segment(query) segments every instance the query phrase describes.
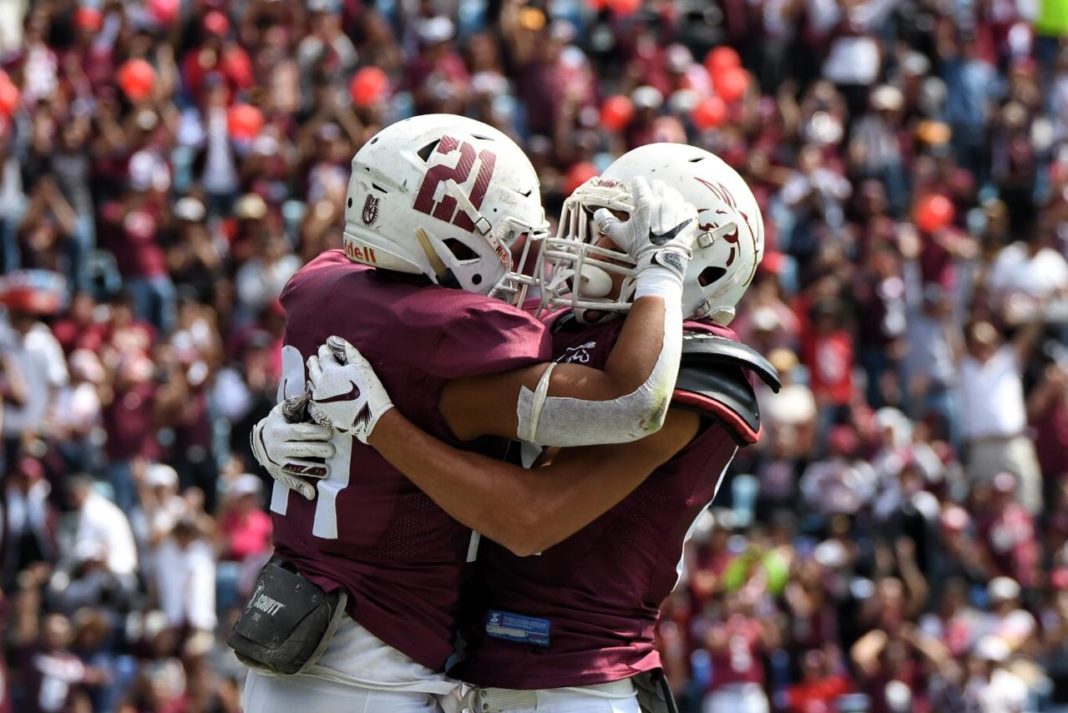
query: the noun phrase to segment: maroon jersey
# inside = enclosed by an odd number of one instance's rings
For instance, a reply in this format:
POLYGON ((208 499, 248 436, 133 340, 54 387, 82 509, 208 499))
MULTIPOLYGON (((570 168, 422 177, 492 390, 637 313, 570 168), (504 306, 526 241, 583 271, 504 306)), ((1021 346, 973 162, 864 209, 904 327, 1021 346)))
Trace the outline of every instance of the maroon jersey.
POLYGON ((716 624, 725 636, 727 641, 726 647, 720 650, 711 652, 711 662, 714 673, 709 689, 713 691, 739 684, 752 683, 764 685, 763 648, 761 635, 763 628, 759 620, 735 614, 723 622, 716 624))
MULTIPOLYGON (((333 441, 338 453, 329 461, 330 476, 318 484, 314 502, 277 488, 272 504, 276 550, 306 577, 330 591, 340 587, 349 592, 348 614, 374 635, 426 667, 440 670, 452 652, 458 594, 471 532, 455 521, 373 450, 353 439, 339 436, 333 441)), ((315 259, 293 277, 281 295, 287 318, 283 359, 285 395, 300 393, 304 387, 304 362, 331 334, 351 341, 373 365, 396 406, 416 425, 448 443, 458 445, 438 411, 440 393, 449 380, 528 366, 551 358, 551 342, 543 324, 498 300, 455 289, 413 284, 350 262, 341 251, 330 251, 315 259)), ((502 458, 508 443, 505 439, 484 439, 463 448, 502 458)))
MULTIPOLYGON (((465 659, 451 674, 477 685, 521 689, 533 689, 587 685, 622 679, 662 666, 653 639, 660 605, 675 586, 684 543, 692 524, 715 495, 721 476, 737 449, 734 436, 710 417, 690 444, 650 476, 622 502, 582 530, 538 556, 518 558, 497 544, 485 541, 479 553, 476 595, 481 610, 467 624, 470 646, 465 659)), ((623 325, 619 322, 583 328, 566 318, 553 326, 555 359, 602 369, 623 325)), ((733 337, 730 331, 688 323, 687 327, 733 337)))

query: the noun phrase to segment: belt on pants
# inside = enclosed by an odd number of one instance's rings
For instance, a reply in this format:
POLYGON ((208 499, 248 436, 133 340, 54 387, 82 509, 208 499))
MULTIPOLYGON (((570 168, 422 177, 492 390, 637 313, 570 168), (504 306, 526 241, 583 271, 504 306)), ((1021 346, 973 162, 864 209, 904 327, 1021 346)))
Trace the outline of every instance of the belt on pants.
POLYGON ((514 689, 473 687, 466 692, 463 702, 463 709, 479 713, 499 713, 506 711, 525 708, 536 709, 539 703, 545 703, 548 696, 581 695, 604 699, 624 699, 634 695, 635 689, 630 678, 611 682, 578 687, 567 687, 548 689, 522 690, 514 689))

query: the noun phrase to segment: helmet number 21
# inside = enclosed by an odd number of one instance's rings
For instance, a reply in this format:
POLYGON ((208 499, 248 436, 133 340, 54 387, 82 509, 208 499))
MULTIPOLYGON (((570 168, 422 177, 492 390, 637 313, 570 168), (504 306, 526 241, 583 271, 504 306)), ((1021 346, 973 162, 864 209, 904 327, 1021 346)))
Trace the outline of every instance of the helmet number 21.
POLYGON ((447 191, 441 197, 437 198, 439 184, 448 181, 455 182, 459 187, 468 181, 477 160, 480 165, 468 198, 474 209, 479 209, 485 197, 496 164, 496 154, 488 149, 477 151, 473 145, 446 135, 442 137, 428 159, 428 163, 437 156, 447 160, 455 155, 455 164, 435 163, 429 166, 413 206, 415 210, 453 224, 466 231, 474 231, 474 221, 464 209, 457 210, 457 199, 447 191))

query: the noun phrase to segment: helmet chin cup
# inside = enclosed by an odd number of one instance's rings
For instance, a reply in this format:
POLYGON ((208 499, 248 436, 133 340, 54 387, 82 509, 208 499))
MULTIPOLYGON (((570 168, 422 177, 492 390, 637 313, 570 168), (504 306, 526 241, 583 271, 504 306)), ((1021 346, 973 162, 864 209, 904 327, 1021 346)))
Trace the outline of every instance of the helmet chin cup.
POLYGON ((575 287, 587 298, 601 298, 609 296, 612 290, 613 282, 611 277, 607 272, 592 264, 586 263, 581 265, 576 277, 577 283, 575 287))
POLYGON ((721 307, 711 312, 708 316, 710 320, 721 326, 728 326, 736 315, 736 311, 734 307, 721 307))

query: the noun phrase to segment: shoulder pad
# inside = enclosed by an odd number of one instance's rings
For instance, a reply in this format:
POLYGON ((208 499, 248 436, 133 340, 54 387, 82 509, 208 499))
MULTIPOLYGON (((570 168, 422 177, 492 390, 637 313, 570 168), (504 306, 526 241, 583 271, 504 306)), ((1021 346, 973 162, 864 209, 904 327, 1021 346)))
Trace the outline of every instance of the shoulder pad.
POLYGON ((681 363, 673 399, 675 406, 713 416, 729 430, 741 446, 751 444, 759 440, 762 428, 756 395, 748 378, 747 371, 755 371, 773 390, 778 391, 781 385, 777 372, 769 362, 749 347, 725 338, 706 334, 686 334, 684 338, 681 363))
POLYGON ((683 335, 681 362, 683 366, 692 365, 730 364, 756 373, 773 391, 778 392, 781 387, 781 381, 775 367, 760 354, 745 344, 712 334, 692 332, 683 335))

